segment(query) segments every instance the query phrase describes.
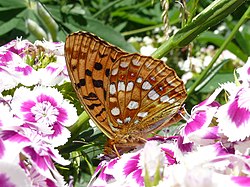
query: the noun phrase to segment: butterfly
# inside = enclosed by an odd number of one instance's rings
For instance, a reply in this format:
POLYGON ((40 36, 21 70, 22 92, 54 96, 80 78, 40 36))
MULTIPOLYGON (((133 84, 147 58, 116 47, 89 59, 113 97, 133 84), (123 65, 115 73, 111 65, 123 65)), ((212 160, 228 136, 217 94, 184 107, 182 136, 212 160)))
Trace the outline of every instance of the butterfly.
POLYGON ((108 137, 108 141, 104 149, 104 153, 110 157, 114 157, 134 149, 139 146, 144 144, 148 135, 169 125, 173 122, 178 122, 181 118, 178 112, 187 96, 184 84, 173 69, 169 67, 162 61, 148 56, 144 56, 137 53, 127 53, 92 34, 87 32, 80 31, 68 35, 65 42, 65 58, 70 79, 80 101, 91 118, 102 132, 108 137))

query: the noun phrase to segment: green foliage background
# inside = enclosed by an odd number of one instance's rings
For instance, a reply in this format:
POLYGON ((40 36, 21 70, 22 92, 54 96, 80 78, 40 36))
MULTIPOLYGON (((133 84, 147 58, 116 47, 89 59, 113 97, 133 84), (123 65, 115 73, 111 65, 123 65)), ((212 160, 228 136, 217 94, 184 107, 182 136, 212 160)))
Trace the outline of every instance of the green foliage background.
MULTIPOLYGON (((32 41, 44 39, 64 42, 67 34, 80 30, 92 32, 107 41, 129 52, 137 52, 139 48, 139 44, 135 43, 131 44, 126 41, 131 37, 143 37, 147 36, 154 38, 154 29, 163 26, 163 22, 161 16, 163 11, 159 0, 76 0, 42 0, 38 1, 32 0, 0 0, 0 45, 4 44, 18 37, 32 41)), ((177 65, 178 61, 186 58, 195 54, 202 48, 212 44, 217 49, 227 49, 234 54, 245 63, 250 55, 250 26, 249 1, 245 0, 219 0, 215 1, 209 0, 191 0, 187 1, 181 0, 177 2, 168 0, 169 5, 168 16, 170 26, 175 26, 180 30, 166 41, 162 44, 155 43, 155 46, 160 48, 152 56, 159 58, 164 56, 168 57, 167 64, 175 69, 180 77, 183 73, 177 65), (218 29, 222 24, 226 28, 222 32, 215 34, 214 30, 218 29), (213 8, 205 9, 213 3, 213 8), (228 45, 224 47, 225 42, 228 38, 228 45)), ((101 153, 105 141, 105 137, 100 131, 96 130, 89 126, 87 115, 83 111, 70 84, 66 83, 58 88, 62 91, 65 97, 70 100, 77 106, 80 117, 78 122, 71 129, 72 133, 72 137, 67 144, 60 148, 60 152, 67 158, 73 160, 72 164, 67 168, 57 167, 68 181, 70 176, 74 176, 75 180, 76 186, 85 186, 93 173, 96 165, 100 162, 96 156, 101 153)), ((233 73, 236 66, 231 60, 226 60, 218 65, 209 67, 205 73, 197 74, 186 84, 186 88, 189 89, 189 96, 186 102, 186 106, 188 110, 206 98, 220 83, 234 80, 233 73)), ((163 35, 163 32, 158 33, 163 35)))

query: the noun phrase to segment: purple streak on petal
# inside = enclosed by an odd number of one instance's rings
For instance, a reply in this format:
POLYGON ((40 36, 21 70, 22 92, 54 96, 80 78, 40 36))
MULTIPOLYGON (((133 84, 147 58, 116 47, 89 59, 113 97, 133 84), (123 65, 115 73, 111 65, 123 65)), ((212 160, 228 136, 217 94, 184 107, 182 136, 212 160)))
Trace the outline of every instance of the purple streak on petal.
POLYGON ((246 109, 244 108, 240 108, 238 105, 238 99, 235 100, 235 101, 231 103, 229 107, 228 114, 233 122, 235 123, 237 127, 241 126, 244 123, 249 120, 250 116, 250 112, 246 109))
POLYGON ((213 101, 213 102, 208 105, 208 106, 213 107, 220 107, 221 105, 219 102, 215 101, 213 101))
POLYGON ((47 178, 45 181, 46 183, 46 187, 57 187, 57 185, 51 180, 47 178))
POLYGON ((53 73, 58 69, 50 66, 45 68, 47 69, 45 70, 51 71, 49 72, 53 73))
POLYGON ((25 120, 29 122, 37 122, 35 119, 35 115, 32 113, 26 113, 24 116, 25 120))
POLYGON ((207 99, 198 104, 196 108, 206 105, 207 106, 214 107, 218 107, 222 105, 219 103, 220 102, 214 101, 210 103, 208 103, 208 100, 210 99, 207 99))
POLYGON ((188 134, 193 132, 199 129, 203 126, 206 121, 207 117, 206 112, 202 111, 200 111, 196 113, 193 117, 192 121, 188 120, 191 122, 188 122, 184 129, 185 134, 188 134))
POLYGON ((18 55, 22 53, 24 52, 22 51, 26 48, 17 49, 15 45, 11 47, 10 46, 9 51, 10 51, 18 55))
POLYGON ((123 173, 127 176, 132 172, 138 169, 138 165, 137 167, 139 160, 140 154, 138 154, 132 157, 131 158, 125 165, 125 167, 123 169, 123 173))
POLYGON ((36 164, 39 168, 44 170, 45 171, 49 169, 48 167, 49 163, 53 163, 52 162, 49 156, 45 155, 47 156, 42 155, 44 156, 41 156, 35 152, 33 148, 29 146, 28 146, 24 148, 23 151, 30 156, 34 163, 36 163, 36 164))
POLYGON ((117 159, 114 159, 112 160, 108 163, 107 168, 112 169, 113 169, 113 166, 117 163, 117 159))
POLYGON ((219 127, 218 126, 214 126, 214 127, 209 128, 209 132, 206 133, 203 137, 203 139, 217 139, 221 137, 218 135, 218 131, 219 127))
POLYGON ((114 179, 115 178, 111 175, 105 173, 106 166, 104 166, 101 170, 99 176, 97 177, 104 181, 109 182, 109 181, 114 179))
POLYGON ((30 140, 26 137, 21 135, 14 131, 10 130, 5 130, 1 132, 1 136, 2 140, 6 140, 16 142, 18 143, 23 142, 30 142, 30 140))
POLYGON ((1 138, 0 139, 0 160, 2 158, 4 154, 5 148, 4 144, 1 138))
POLYGON ((6 66, 6 62, 9 62, 13 60, 12 54, 13 55, 10 51, 8 51, 4 54, 0 54, 0 59, 1 63, 4 63, 2 64, 6 66))
POLYGON ((41 95, 37 96, 37 102, 43 103, 41 102, 48 101, 52 106, 56 107, 57 105, 57 104, 56 100, 52 97, 44 94, 39 94, 41 95))
POLYGON ((15 187, 17 186, 12 183, 11 182, 9 179, 9 177, 2 173, 0 173, 0 183, 2 187, 15 187))
POLYGON ((29 123, 25 123, 20 126, 23 127, 24 129, 27 128, 25 129, 29 129, 34 130, 32 131, 37 133, 38 129, 38 127, 36 125, 29 123))
POLYGON ((32 70, 33 70, 32 67, 28 66, 25 67, 21 67, 17 66, 16 68, 15 66, 15 71, 20 72, 24 73, 22 74, 26 76, 31 74, 32 70))
POLYGON ((217 156, 221 156, 229 154, 228 153, 228 152, 225 148, 225 146, 224 148, 220 142, 214 144, 217 154, 217 156))
POLYGON ((236 176, 238 177, 234 176, 230 179, 233 181, 237 184, 243 187, 249 187, 250 185, 250 177, 244 176, 236 176))
POLYGON ((178 140, 179 136, 180 135, 174 135, 176 136, 172 136, 166 137, 166 140, 176 142, 178 140))
POLYGON ((178 143, 178 147, 181 151, 185 153, 186 152, 191 152, 193 148, 193 143, 187 143, 183 144, 183 142, 184 138, 181 136, 179 136, 177 143, 178 143))
POLYGON ((65 109, 60 107, 57 107, 57 109, 59 112, 57 119, 58 121, 62 123, 63 122, 67 120, 68 119, 68 115, 65 109))
POLYGON ((144 178, 142 176, 142 169, 137 169, 132 175, 133 179, 134 177, 136 181, 139 186, 144 186, 144 178))
POLYGON ((104 166, 100 163, 96 168, 94 173, 98 173, 104 166))
POLYGON ((166 148, 162 148, 162 149, 165 153, 165 155, 168 161, 169 165, 172 165, 177 163, 175 157, 174 156, 174 152, 171 150, 166 148))
POLYGON ((54 133, 48 136, 53 138, 56 137, 57 137, 57 136, 62 134, 63 127, 64 129, 65 127, 60 124, 61 123, 55 122, 53 125, 52 129, 54 130, 54 133))
POLYGON ((21 111, 24 112, 31 112, 31 108, 37 104, 33 101, 31 100, 27 101, 26 101, 22 103, 21 107, 21 111))
POLYGON ((250 75, 250 66, 247 70, 247 74, 250 75))

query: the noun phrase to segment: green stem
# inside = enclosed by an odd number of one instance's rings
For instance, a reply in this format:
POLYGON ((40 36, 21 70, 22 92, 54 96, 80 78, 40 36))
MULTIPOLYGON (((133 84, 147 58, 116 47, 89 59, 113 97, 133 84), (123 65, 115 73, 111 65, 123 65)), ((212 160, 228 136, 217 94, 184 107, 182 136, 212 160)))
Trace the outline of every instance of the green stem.
POLYGON ((196 86, 197 87, 207 74, 214 64, 219 57, 220 55, 229 43, 234 37, 237 32, 243 23, 248 19, 249 19, 250 15, 250 6, 247 10, 236 25, 235 26, 230 34, 226 39, 219 49, 217 51, 213 58, 209 64, 203 71, 199 77, 192 85, 188 90, 188 96, 190 96, 195 90, 196 86))
POLYGON ((107 5, 102 9, 92 16, 94 18, 98 17, 98 16, 114 5, 122 0, 117 0, 113 2, 108 4, 109 5, 107 5))
POLYGON ((152 55, 152 57, 156 58, 160 58, 162 57, 167 53, 174 48, 179 48, 183 47, 187 45, 195 38, 201 33, 209 28, 214 25, 219 23, 220 22, 228 15, 232 13, 235 9, 246 1, 247 0, 216 0, 212 3, 192 20, 191 22, 181 29, 174 35, 171 37, 158 48, 152 55))
POLYGON ((144 32, 155 29, 156 28, 161 27, 163 24, 162 23, 157 25, 146 27, 143 28, 130 31, 128 31, 121 33, 123 36, 133 35, 144 32))
POLYGON ((88 114, 84 111, 83 111, 78 118, 78 119, 73 125, 69 127, 69 131, 70 130, 72 135, 70 139, 75 139, 75 136, 76 138, 79 134, 79 132, 82 132, 84 126, 82 124, 86 122, 86 121, 90 119, 89 118, 88 114))

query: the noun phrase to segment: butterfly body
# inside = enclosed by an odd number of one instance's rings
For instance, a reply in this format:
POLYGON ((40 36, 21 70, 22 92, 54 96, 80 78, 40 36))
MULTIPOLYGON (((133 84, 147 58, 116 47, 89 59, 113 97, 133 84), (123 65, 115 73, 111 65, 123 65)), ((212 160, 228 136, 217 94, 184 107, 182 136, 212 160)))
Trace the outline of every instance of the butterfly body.
POLYGON ((89 33, 85 32, 77 32, 68 36, 65 43, 65 56, 69 75, 79 98, 85 109, 96 124, 105 135, 110 139, 105 149, 106 154, 110 154, 117 148, 118 152, 125 152, 145 143, 145 140, 149 134, 168 125, 173 120, 178 121, 178 112, 186 97, 186 92, 183 82, 179 79, 174 70, 168 67, 163 61, 135 53, 131 54, 127 53, 89 33))

